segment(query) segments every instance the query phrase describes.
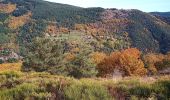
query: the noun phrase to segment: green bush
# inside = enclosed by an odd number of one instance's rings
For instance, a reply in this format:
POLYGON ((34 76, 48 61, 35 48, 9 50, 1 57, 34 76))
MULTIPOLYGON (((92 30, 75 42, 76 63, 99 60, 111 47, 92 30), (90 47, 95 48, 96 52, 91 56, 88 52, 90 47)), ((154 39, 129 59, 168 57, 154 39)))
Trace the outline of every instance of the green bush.
POLYGON ((169 96, 170 92, 170 81, 168 80, 164 80, 166 81, 159 81, 153 84, 152 87, 154 91, 155 95, 156 93, 157 98, 161 98, 165 100, 170 99, 170 94, 169 96))
POLYGON ((0 53, 1 56, 9 56, 11 53, 12 52, 8 49, 3 49, 5 50, 1 50, 0 53))
POLYGON ((147 84, 143 85, 145 84, 141 84, 138 86, 136 86, 132 88, 131 87, 129 91, 131 95, 133 95, 137 96, 141 98, 146 98, 150 97, 153 91, 152 90, 151 86, 147 84))
POLYGON ((1 58, 0 60, 0 64, 4 63, 4 62, 1 58))
POLYGON ((22 73, 21 72, 11 71, 5 71, 7 72, 2 72, 1 71, 0 76, 2 75, 6 77, 7 78, 14 78, 12 77, 18 78, 22 76, 22 73))
POLYGON ((52 100, 49 98, 52 98, 52 94, 47 92, 43 93, 33 93, 33 98, 36 100, 52 100))
POLYGON ((6 61, 10 63, 15 63, 19 61, 15 58, 10 58, 6 61))
POLYGON ((111 97, 108 92, 106 87, 103 86, 98 83, 89 82, 83 83, 85 82, 76 82, 74 83, 73 83, 68 86, 64 87, 64 95, 66 100, 111 100, 111 97))
POLYGON ((31 92, 32 94, 37 88, 37 86, 32 84, 24 84, 20 85, 15 87, 16 88, 1 90, 0 93, 0 100, 24 100, 26 98, 31 96, 31 92))

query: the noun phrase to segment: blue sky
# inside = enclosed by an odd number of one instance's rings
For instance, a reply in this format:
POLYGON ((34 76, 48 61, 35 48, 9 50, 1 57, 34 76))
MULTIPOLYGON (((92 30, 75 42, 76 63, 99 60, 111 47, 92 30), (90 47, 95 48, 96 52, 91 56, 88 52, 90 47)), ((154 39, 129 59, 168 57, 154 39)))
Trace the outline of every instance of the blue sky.
POLYGON ((170 0, 45 0, 48 1, 54 2, 67 4, 83 7, 98 7, 109 8, 128 9, 137 9, 147 12, 158 11, 163 12, 170 11, 170 0))

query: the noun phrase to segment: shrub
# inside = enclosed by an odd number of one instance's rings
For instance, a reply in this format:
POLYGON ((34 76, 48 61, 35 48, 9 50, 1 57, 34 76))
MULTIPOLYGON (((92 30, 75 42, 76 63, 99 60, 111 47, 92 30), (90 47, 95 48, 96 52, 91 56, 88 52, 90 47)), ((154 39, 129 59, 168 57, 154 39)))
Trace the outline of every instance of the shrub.
POLYGON ((4 62, 1 58, 0 60, 0 64, 4 63, 4 62))
POLYGON ((86 80, 85 84, 84 82, 79 82, 73 83, 68 86, 65 87, 64 90, 65 99, 68 100, 111 100, 111 97, 108 92, 106 87, 103 86, 98 83, 88 82, 86 80))
POLYGON ((10 89, 6 89, 2 91, 0 91, 0 100, 23 100, 25 98, 30 97, 32 92, 34 92, 37 88, 37 86, 32 84, 25 84, 27 83, 20 85, 15 87, 15 88, 10 89))
POLYGON ((154 91, 156 94, 157 98, 163 98, 165 100, 169 99, 170 97, 169 93, 170 95, 170 81, 168 80, 161 80, 163 81, 158 81, 153 84, 152 87, 154 91))
POLYGON ((47 92, 43 93, 33 93, 32 98, 34 98, 34 100, 52 100, 50 99, 52 96, 52 94, 47 92))
POLYGON ((0 51, 0 55, 5 56, 9 56, 11 53, 12 52, 8 49, 3 49, 5 50, 0 51))
POLYGON ((5 72, 1 72, 0 75, 3 75, 7 78, 12 78, 13 77, 18 78, 22 76, 22 73, 21 72, 11 71, 7 71, 5 72))
POLYGON ((113 97, 115 100, 121 99, 122 100, 126 99, 128 94, 128 90, 129 90, 127 85, 123 84, 119 84, 121 85, 117 85, 110 87, 109 88, 108 86, 109 92, 113 97))
POLYGON ((130 95, 134 95, 140 98, 146 98, 150 97, 153 91, 150 85, 146 84, 145 85, 143 84, 138 85, 140 86, 136 86, 132 88, 130 88, 129 93, 130 91, 130 95))
POLYGON ((10 63, 15 63, 19 61, 15 58, 10 58, 6 61, 10 63))

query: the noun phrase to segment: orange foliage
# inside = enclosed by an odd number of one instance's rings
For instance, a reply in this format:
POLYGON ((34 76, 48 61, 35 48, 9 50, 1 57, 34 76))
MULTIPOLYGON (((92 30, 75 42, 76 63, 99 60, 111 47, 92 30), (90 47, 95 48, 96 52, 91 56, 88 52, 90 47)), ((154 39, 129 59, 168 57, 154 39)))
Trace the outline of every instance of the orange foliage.
POLYGON ((97 69, 99 73, 100 76, 105 77, 109 75, 110 76, 114 71, 116 67, 118 67, 117 63, 119 62, 119 59, 118 59, 120 55, 120 52, 115 52, 111 54, 113 56, 107 56, 102 60, 104 61, 100 61, 102 62, 97 65, 97 69))
POLYGON ((98 64, 102 62, 106 57, 106 54, 104 53, 99 52, 95 52, 90 55, 91 56, 91 60, 96 64, 98 64))
POLYGON ((118 24, 123 23, 128 23, 130 21, 128 19, 122 18, 118 19, 114 18, 115 19, 103 20, 101 21, 105 24, 110 23, 118 24))
POLYGON ((0 12, 6 13, 10 13, 14 11, 16 8, 16 4, 0 4, 0 12))
POLYGON ((11 18, 8 22, 8 27, 12 29, 16 29, 22 26, 27 22, 30 20, 30 16, 32 15, 31 12, 28 13, 22 16, 16 17, 11 17, 11 18))
POLYGON ((54 35, 58 34, 58 30, 60 30, 55 26, 57 25, 48 25, 46 31, 44 31, 50 35, 54 35))
POLYGON ((115 69, 117 69, 123 74, 121 75, 128 76, 141 76, 146 75, 147 71, 144 67, 144 64, 140 58, 141 53, 140 52, 138 49, 134 48, 129 48, 131 49, 127 49, 120 52, 114 52, 109 56, 105 58, 102 62, 98 64, 97 68, 99 71, 99 75, 103 76, 107 76, 108 74, 112 75, 115 69))
POLYGON ((75 59, 75 55, 71 53, 67 53, 69 54, 66 54, 65 59, 67 61, 71 61, 75 59))
POLYGON ((88 25, 82 24, 75 24, 74 28, 75 26, 75 30, 83 31, 86 30, 87 26, 88 25))
POLYGON ((155 63, 160 62, 162 62, 165 57, 164 55, 160 54, 155 54, 149 53, 151 54, 148 54, 144 56, 144 60, 146 64, 148 69, 151 73, 151 74, 155 74, 159 71, 156 69, 155 63))
POLYGON ((134 48, 131 48, 127 49, 123 51, 122 50, 123 55, 126 55, 131 56, 137 59, 140 58, 141 53, 138 49, 134 48))
POLYGON ((146 75, 147 70, 144 68, 144 64, 142 60, 141 61, 140 56, 141 54, 139 50, 134 48, 131 48, 123 51, 122 52, 119 59, 120 63, 120 67, 121 66, 123 71, 125 75, 132 76, 141 76, 146 75))
POLYGON ((59 28, 60 32, 64 33, 68 33, 69 31, 69 29, 67 28, 61 27, 59 28))
POLYGON ((22 62, 17 62, 19 63, 8 63, 0 64, 0 72, 7 71, 20 71, 22 66, 22 62))

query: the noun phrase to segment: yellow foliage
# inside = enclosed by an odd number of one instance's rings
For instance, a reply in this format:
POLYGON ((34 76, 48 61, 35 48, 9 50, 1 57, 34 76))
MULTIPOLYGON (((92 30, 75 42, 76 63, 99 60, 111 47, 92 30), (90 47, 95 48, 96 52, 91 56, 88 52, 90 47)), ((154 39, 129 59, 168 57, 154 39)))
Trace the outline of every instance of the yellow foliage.
POLYGON ((70 51, 73 53, 78 53, 80 50, 80 48, 74 48, 70 51))
POLYGON ((10 13, 14 11, 16 8, 16 4, 0 4, 0 12, 6 13, 10 13))
POLYGON ((9 71, 20 71, 21 70, 22 62, 17 62, 19 63, 8 63, 0 64, 0 72, 9 71))
POLYGON ((106 54, 101 52, 95 52, 90 55, 91 56, 91 60, 96 64, 98 64, 103 61, 106 57, 106 54))
POLYGON ((22 16, 16 17, 11 17, 9 21, 8 22, 8 27, 12 29, 16 29, 22 26, 27 22, 30 20, 30 16, 32 15, 31 12, 28 13, 22 16))

